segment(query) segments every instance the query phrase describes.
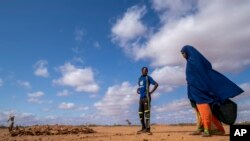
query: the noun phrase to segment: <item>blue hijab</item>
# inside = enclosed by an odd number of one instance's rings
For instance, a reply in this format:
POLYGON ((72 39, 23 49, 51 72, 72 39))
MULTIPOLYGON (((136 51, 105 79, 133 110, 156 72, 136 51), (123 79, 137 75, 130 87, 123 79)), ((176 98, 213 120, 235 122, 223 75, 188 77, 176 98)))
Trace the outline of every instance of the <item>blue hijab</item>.
POLYGON ((181 52, 186 54, 187 56, 186 73, 186 77, 188 88, 188 98, 192 101, 196 102, 197 104, 206 103, 213 104, 222 103, 227 99, 234 97, 242 93, 243 91, 242 89, 223 75, 216 71, 212 69, 212 66, 210 62, 197 50, 194 47, 187 45, 182 48, 181 52))

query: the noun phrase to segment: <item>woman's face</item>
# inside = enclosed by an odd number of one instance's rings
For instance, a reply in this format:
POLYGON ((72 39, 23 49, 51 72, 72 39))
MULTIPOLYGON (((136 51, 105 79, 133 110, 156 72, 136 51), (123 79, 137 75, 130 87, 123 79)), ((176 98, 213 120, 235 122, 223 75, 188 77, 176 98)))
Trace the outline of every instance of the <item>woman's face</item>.
POLYGON ((182 52, 182 56, 186 59, 187 59, 187 54, 184 52, 182 52))

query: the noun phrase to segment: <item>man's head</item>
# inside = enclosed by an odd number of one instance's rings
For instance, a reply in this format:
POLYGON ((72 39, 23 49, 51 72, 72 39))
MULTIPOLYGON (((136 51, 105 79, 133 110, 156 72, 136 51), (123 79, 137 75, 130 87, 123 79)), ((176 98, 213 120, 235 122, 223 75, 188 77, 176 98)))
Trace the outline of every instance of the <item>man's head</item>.
POLYGON ((148 68, 146 67, 142 67, 141 72, 143 76, 146 76, 148 72, 148 68))

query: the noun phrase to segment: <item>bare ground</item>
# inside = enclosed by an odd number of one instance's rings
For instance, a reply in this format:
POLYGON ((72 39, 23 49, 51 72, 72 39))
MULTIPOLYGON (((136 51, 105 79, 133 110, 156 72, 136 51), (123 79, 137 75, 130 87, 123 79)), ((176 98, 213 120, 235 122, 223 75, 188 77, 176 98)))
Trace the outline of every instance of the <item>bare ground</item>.
POLYGON ((62 135, 38 135, 40 136, 34 135, 25 135, 12 137, 8 131, 8 129, 0 129, 0 141, 229 141, 229 126, 224 126, 226 134, 222 136, 216 136, 214 135, 210 137, 205 137, 188 135, 195 130, 195 126, 183 126, 185 125, 180 126, 158 125, 154 125, 151 127, 152 135, 144 134, 139 134, 135 133, 141 128, 138 126, 102 126, 92 127, 90 128, 97 132, 93 133, 66 134, 62 135))

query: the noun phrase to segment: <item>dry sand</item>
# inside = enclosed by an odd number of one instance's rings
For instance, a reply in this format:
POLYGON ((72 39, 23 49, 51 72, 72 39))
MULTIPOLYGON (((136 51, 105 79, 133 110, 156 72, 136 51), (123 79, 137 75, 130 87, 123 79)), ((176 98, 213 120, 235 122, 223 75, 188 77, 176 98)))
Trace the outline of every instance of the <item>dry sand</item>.
POLYGON ((195 126, 181 126, 159 125, 152 125, 151 128, 153 134, 152 135, 144 134, 136 134, 137 130, 141 129, 140 128, 139 126, 105 126, 89 127, 96 131, 96 133, 84 134, 83 133, 79 134, 57 135, 43 135, 37 136, 25 135, 21 136, 11 137, 8 131, 8 129, 0 129, 0 141, 229 141, 229 126, 224 126, 226 133, 224 136, 217 136, 213 135, 212 137, 205 137, 188 135, 195 130, 195 126))

